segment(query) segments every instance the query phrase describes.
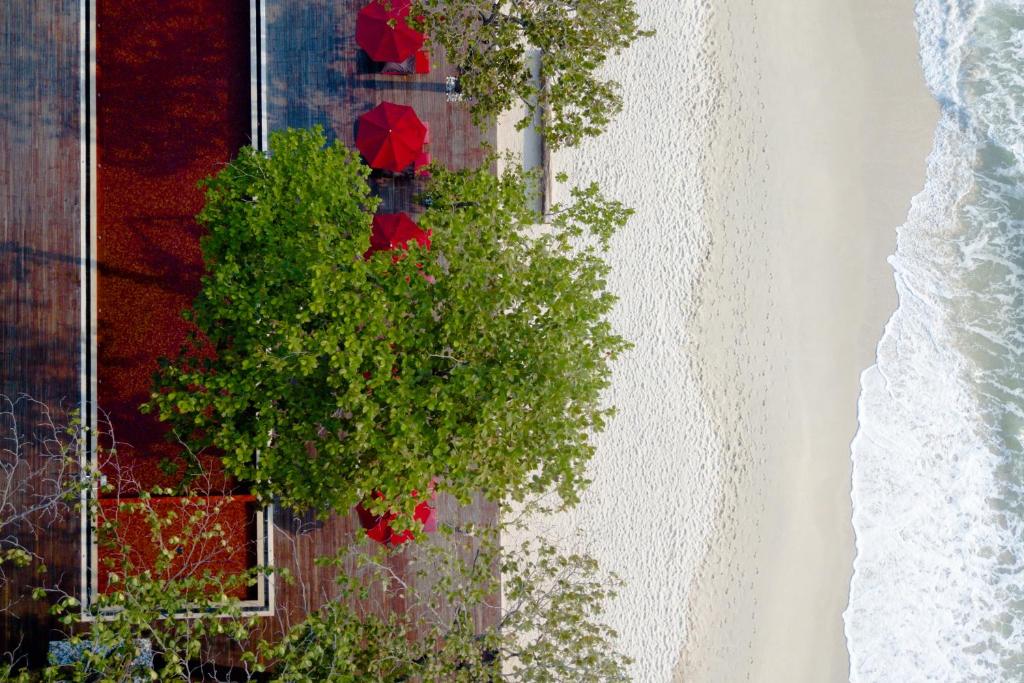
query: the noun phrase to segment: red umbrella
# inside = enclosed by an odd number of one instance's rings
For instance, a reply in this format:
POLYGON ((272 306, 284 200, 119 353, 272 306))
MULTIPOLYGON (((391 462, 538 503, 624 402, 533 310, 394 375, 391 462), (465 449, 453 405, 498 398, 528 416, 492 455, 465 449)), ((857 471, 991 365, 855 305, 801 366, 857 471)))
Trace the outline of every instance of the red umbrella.
MULTIPOLYGON (((355 507, 361 524, 366 531, 367 536, 378 543, 396 546, 414 539, 410 529, 396 534, 390 525, 397 515, 391 511, 381 515, 375 515, 360 504, 355 507)), ((413 517, 424 525, 424 532, 429 533, 435 532, 437 527, 437 518, 436 511, 430 502, 435 497, 434 490, 434 481, 430 482, 429 489, 430 497, 416 506, 413 517)), ((383 499, 383 494, 379 492, 374 492, 373 497, 377 499, 383 499)), ((418 492, 414 490, 411 493, 414 498, 418 497, 418 492)))
POLYGON ((384 102, 359 118, 355 145, 373 168, 400 172, 411 164, 421 152, 427 135, 427 129, 411 107, 384 102))
POLYGON ((375 62, 403 62, 423 47, 424 36, 410 27, 406 21, 410 10, 410 0, 373 0, 358 13, 356 25, 356 41, 375 62))
MULTIPOLYGON (((420 522, 424 525, 424 532, 429 533, 435 532, 437 527, 437 519, 436 510, 427 502, 425 501, 417 505, 414 511, 414 519, 420 522)), ((396 546, 408 541, 413 540, 414 536, 411 530, 407 530, 400 533, 395 533, 392 529, 390 539, 390 543, 396 546)))
POLYGON ((377 251, 387 251, 397 249, 407 249, 410 241, 416 241, 421 247, 430 248, 430 234, 422 229, 404 212, 392 214, 378 214, 374 216, 369 250, 363 256, 367 258, 377 251))

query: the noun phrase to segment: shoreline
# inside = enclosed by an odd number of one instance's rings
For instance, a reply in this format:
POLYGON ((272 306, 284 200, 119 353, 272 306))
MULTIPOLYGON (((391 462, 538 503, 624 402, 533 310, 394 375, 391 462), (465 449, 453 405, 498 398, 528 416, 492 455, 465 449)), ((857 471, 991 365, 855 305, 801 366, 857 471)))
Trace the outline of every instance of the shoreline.
POLYGON ((696 326, 698 370, 719 430, 727 436, 722 499, 711 544, 690 594, 686 643, 675 668, 676 681, 847 681, 850 669, 842 616, 848 599, 855 549, 852 521, 850 444, 856 432, 861 373, 872 364, 883 327, 897 306, 893 274, 885 259, 895 251, 896 228, 906 220, 912 197, 923 188, 926 161, 938 118, 938 107, 927 90, 919 60, 912 2, 800 0, 780 9, 727 0, 714 26, 720 83, 719 126, 709 149, 712 208, 707 212, 713 237, 696 326))

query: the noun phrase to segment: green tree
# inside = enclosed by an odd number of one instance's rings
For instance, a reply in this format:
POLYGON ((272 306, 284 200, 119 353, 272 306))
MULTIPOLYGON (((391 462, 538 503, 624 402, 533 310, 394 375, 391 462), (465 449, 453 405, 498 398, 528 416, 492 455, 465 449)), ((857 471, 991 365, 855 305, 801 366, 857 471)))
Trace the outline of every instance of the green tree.
POLYGON ((210 232, 201 242, 207 269, 201 291, 187 315, 198 330, 177 360, 163 367, 146 410, 154 410, 190 443, 219 450, 229 471, 251 482, 256 493, 293 507, 343 511, 380 490, 385 498, 371 503, 378 513, 390 506, 402 513, 394 526, 412 525, 413 490, 424 491, 435 476, 439 488, 466 502, 475 489, 496 500, 554 488, 570 503, 584 485, 583 468, 593 451, 589 436, 602 429, 611 410, 598 402, 610 376, 609 361, 628 347, 605 319, 616 298, 606 290, 604 252, 612 235, 632 213, 591 187, 572 191, 572 202, 554 208, 543 231, 535 229, 541 218, 530 207, 529 180, 515 165, 498 178, 485 169, 457 172, 436 169, 428 189, 430 207, 418 221, 434 236, 429 252, 413 243, 404 258, 381 252, 366 260, 375 205, 365 182, 367 170, 354 154, 337 144, 326 146, 323 132, 295 130, 272 135, 270 156, 248 149, 206 184, 206 204, 198 219, 210 232))
POLYGON ((618 53, 651 32, 641 30, 634 0, 415 0, 413 15, 420 15, 419 24, 433 46, 439 47, 459 70, 462 93, 469 98, 478 123, 509 109, 518 101, 527 107, 528 113, 519 123, 521 129, 528 126, 539 109, 545 138, 555 147, 577 145, 584 137, 598 135, 622 106, 618 83, 600 78, 599 71, 609 55, 618 53), (540 86, 533 77, 529 57, 531 50, 540 52, 540 86))
MULTIPOLYGON (((99 544, 106 549, 105 563, 109 585, 84 611, 75 596, 60 595, 51 610, 68 631, 65 647, 68 661, 54 662, 41 670, 16 672, 12 666, 0 674, 22 681, 193 681, 214 667, 216 651, 226 647, 245 648, 258 626, 257 618, 243 614, 238 597, 232 595, 255 582, 263 567, 231 575, 209 569, 222 554, 239 551, 228 547, 217 519, 222 503, 211 504, 198 498, 171 511, 151 504, 154 499, 145 492, 139 497, 120 503, 117 516, 105 516, 95 511, 99 544), (125 534, 124 518, 134 516, 143 523, 142 534, 125 534), (134 561, 138 548, 133 541, 155 549, 141 566, 134 561), (184 543, 189 546, 187 562, 175 550, 184 543)), ((50 599, 55 591, 39 588, 34 592, 37 599, 50 599)))
MULTIPOLYGON (((69 658, 35 671, 0 665, 0 677, 25 683, 41 681, 232 680, 301 683, 395 683, 425 681, 540 683, 626 681, 630 658, 617 650, 617 633, 604 622, 604 609, 622 584, 617 576, 603 572, 591 556, 560 551, 545 539, 534 539, 511 549, 501 546, 498 527, 445 530, 446 537, 403 548, 403 571, 397 573, 391 552, 377 546, 371 553, 354 546, 318 562, 335 569, 339 587, 331 601, 269 641, 259 635, 266 630, 258 617, 243 615, 237 600, 229 596, 232 588, 253 581, 261 569, 228 578, 203 571, 176 572, 173 553, 161 554, 151 568, 121 563, 118 579, 89 609, 86 621, 77 600, 66 595, 53 609, 70 633, 66 642, 69 658), (398 593, 404 607, 397 612, 386 605, 398 593), (233 652, 230 670, 223 654, 233 652)), ((149 521, 152 546, 171 545, 175 520, 147 506, 144 501, 128 504, 149 521)), ((213 531, 215 517, 200 505, 188 516, 197 534, 213 531)), ((119 538, 116 525, 101 525, 110 538, 119 538)))
POLYGON ((373 681, 383 683, 419 680, 428 681, 547 683, 585 681, 627 681, 626 668, 631 660, 616 649, 617 633, 603 622, 604 607, 622 584, 616 576, 602 572, 593 557, 562 552, 544 539, 527 542, 512 551, 499 548, 497 529, 485 528, 458 535, 453 548, 430 542, 416 546, 404 575, 396 575, 382 556, 360 556, 363 565, 357 573, 342 575, 342 595, 289 631, 281 642, 271 645, 264 642, 258 658, 275 679, 299 682, 373 681), (403 595, 406 607, 401 613, 382 613, 354 608, 353 599, 365 599, 367 586, 380 583, 403 595), (482 611, 494 613, 502 590, 502 611, 485 624, 478 619, 482 611))

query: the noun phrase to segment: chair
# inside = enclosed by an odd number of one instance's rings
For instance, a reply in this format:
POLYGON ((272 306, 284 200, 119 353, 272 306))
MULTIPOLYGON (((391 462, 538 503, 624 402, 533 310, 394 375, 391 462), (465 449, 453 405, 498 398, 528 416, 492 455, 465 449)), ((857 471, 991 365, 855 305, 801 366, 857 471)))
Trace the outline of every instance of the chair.
POLYGON ((415 73, 415 57, 411 57, 401 62, 385 62, 380 73, 388 75, 399 75, 406 76, 415 73))
POLYGON ((429 74, 431 69, 429 52, 425 50, 419 50, 415 55, 415 74, 429 74))

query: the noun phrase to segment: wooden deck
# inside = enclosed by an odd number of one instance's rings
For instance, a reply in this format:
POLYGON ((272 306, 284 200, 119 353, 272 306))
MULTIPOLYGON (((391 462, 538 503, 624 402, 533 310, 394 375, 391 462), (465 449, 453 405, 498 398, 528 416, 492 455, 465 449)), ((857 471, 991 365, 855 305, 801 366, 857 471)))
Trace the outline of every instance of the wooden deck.
MULTIPOLYGON (((265 55, 263 77, 266 96, 265 113, 268 130, 322 125, 329 137, 354 146, 356 119, 384 100, 413 107, 429 128, 432 159, 450 168, 478 167, 496 143, 495 128, 481 130, 474 126, 466 104, 446 100, 446 78, 456 73, 444 60, 435 58, 430 75, 384 76, 359 48, 354 39, 356 15, 366 0, 323 0, 301 3, 284 0, 267 0, 265 11, 266 33, 262 47, 265 55)), ((335 596, 334 571, 312 565, 316 556, 331 555, 351 544, 362 531, 354 514, 318 523, 279 511, 276 521, 275 564, 303 577, 293 586, 277 583, 277 623, 284 625, 335 596)), ((497 519, 497 506, 478 499, 473 505, 461 508, 444 495, 439 500, 439 521, 458 526, 468 523, 493 524, 497 519)), ((418 211, 412 200, 420 182, 406 179, 383 179, 375 181, 375 188, 382 198, 381 212, 418 211)), ((378 592, 371 598, 376 609, 400 609, 400 598, 378 592)), ((478 611, 478 623, 493 624, 498 616, 497 609, 478 611)), ((392 569, 401 574, 407 560, 403 552, 394 557, 392 569)))
MULTIPOLYGON (((366 0, 325 0, 297 3, 286 0, 266 0, 265 77, 265 111, 268 130, 322 125, 330 139, 338 139, 354 147, 356 123, 359 117, 383 101, 412 106, 429 129, 429 149, 433 160, 449 168, 477 167, 496 144, 496 132, 494 126, 481 130, 474 126, 466 103, 447 101, 446 78, 457 73, 443 58, 434 57, 430 74, 405 76, 383 75, 359 48, 354 38, 357 13, 366 4, 366 0)), ((382 199, 381 212, 416 211, 411 199, 419 184, 413 181, 385 179, 375 184, 382 199)))
MULTIPOLYGON (((356 515, 337 516, 321 521, 279 510, 276 516, 275 566, 289 570, 297 579, 292 583, 278 582, 275 615, 268 619, 268 632, 277 633, 300 620, 302 616, 337 598, 339 593, 335 581, 337 570, 331 567, 318 567, 313 562, 319 557, 332 556, 351 547, 364 536, 356 515)), ((497 506, 478 497, 471 506, 460 506, 448 496, 439 496, 436 501, 439 522, 461 527, 471 522, 477 524, 493 524, 497 518, 497 506)), ((398 585, 386 591, 379 586, 373 586, 368 600, 359 607, 381 614, 405 608, 398 585)), ((389 556, 388 568, 405 581, 416 581, 406 569, 418 551, 416 546, 406 544, 389 556)), ((494 625, 499 615, 496 596, 493 609, 478 608, 473 616, 479 625, 494 625)), ((451 543, 434 536, 429 542, 451 543)), ((354 569, 354 563, 348 563, 349 570, 354 569)))
MULTIPOLYGON (((82 156, 82 121, 90 116, 82 104, 79 32, 83 0, 11 0, 0 11, 0 393, 30 395, 56 408, 75 408, 82 400, 82 302, 88 282, 81 279, 84 237, 88 234, 80 169, 90 166, 82 156)), ((329 135, 352 145, 356 119, 384 99, 413 106, 429 127, 433 160, 457 169, 476 165, 486 158, 484 146, 495 144, 495 131, 474 128, 465 104, 447 102, 444 77, 455 74, 443 61, 435 61, 430 76, 387 76, 379 75, 354 43, 354 21, 362 0, 266 1, 264 16, 267 31, 261 46, 264 55, 265 115, 269 129, 323 124, 329 135)), ((314 558, 346 548, 362 533, 354 514, 318 522, 277 511, 274 562, 300 576, 295 585, 276 584, 276 615, 267 620, 268 632, 275 632, 337 595, 331 570, 314 566, 314 558)), ((29 539, 30 547, 44 558, 48 570, 41 578, 27 572, 13 573, 1 599, 13 608, 0 614, 0 653, 19 647, 36 662, 42 661, 49 640, 60 636, 44 605, 20 598, 29 587, 44 583, 78 595, 81 566, 78 518, 73 514, 51 525, 44 536, 29 539)), ((479 501, 462 509, 443 496, 438 500, 440 521, 455 525, 494 523, 497 506, 479 501)), ((419 182, 398 179, 379 182, 377 188, 384 200, 383 211, 417 211, 411 200, 419 182)), ((400 595, 378 591, 373 598, 380 609, 403 609, 400 595)), ((499 612, 496 607, 478 612, 479 623, 493 623, 499 612)), ((393 558, 393 569, 402 574, 407 557, 400 553, 393 558)))
MULTIPOLYGON (((76 407, 80 400, 81 260, 82 219, 81 166, 80 15, 79 0, 8 0, 0 10, 0 394, 28 394, 57 410, 76 407)), ((43 536, 22 536, 31 550, 46 558, 47 571, 41 578, 30 571, 11 573, 0 599, 12 608, 0 614, 0 651, 6 652, 20 642, 24 650, 38 658, 45 650, 53 625, 45 606, 25 598, 27 586, 43 583, 76 593, 79 585, 78 526, 76 514, 54 522, 43 536)), ((18 415, 23 428, 40 416, 24 404, 18 415)), ((0 424, 0 438, 9 434, 10 424, 0 424)))

